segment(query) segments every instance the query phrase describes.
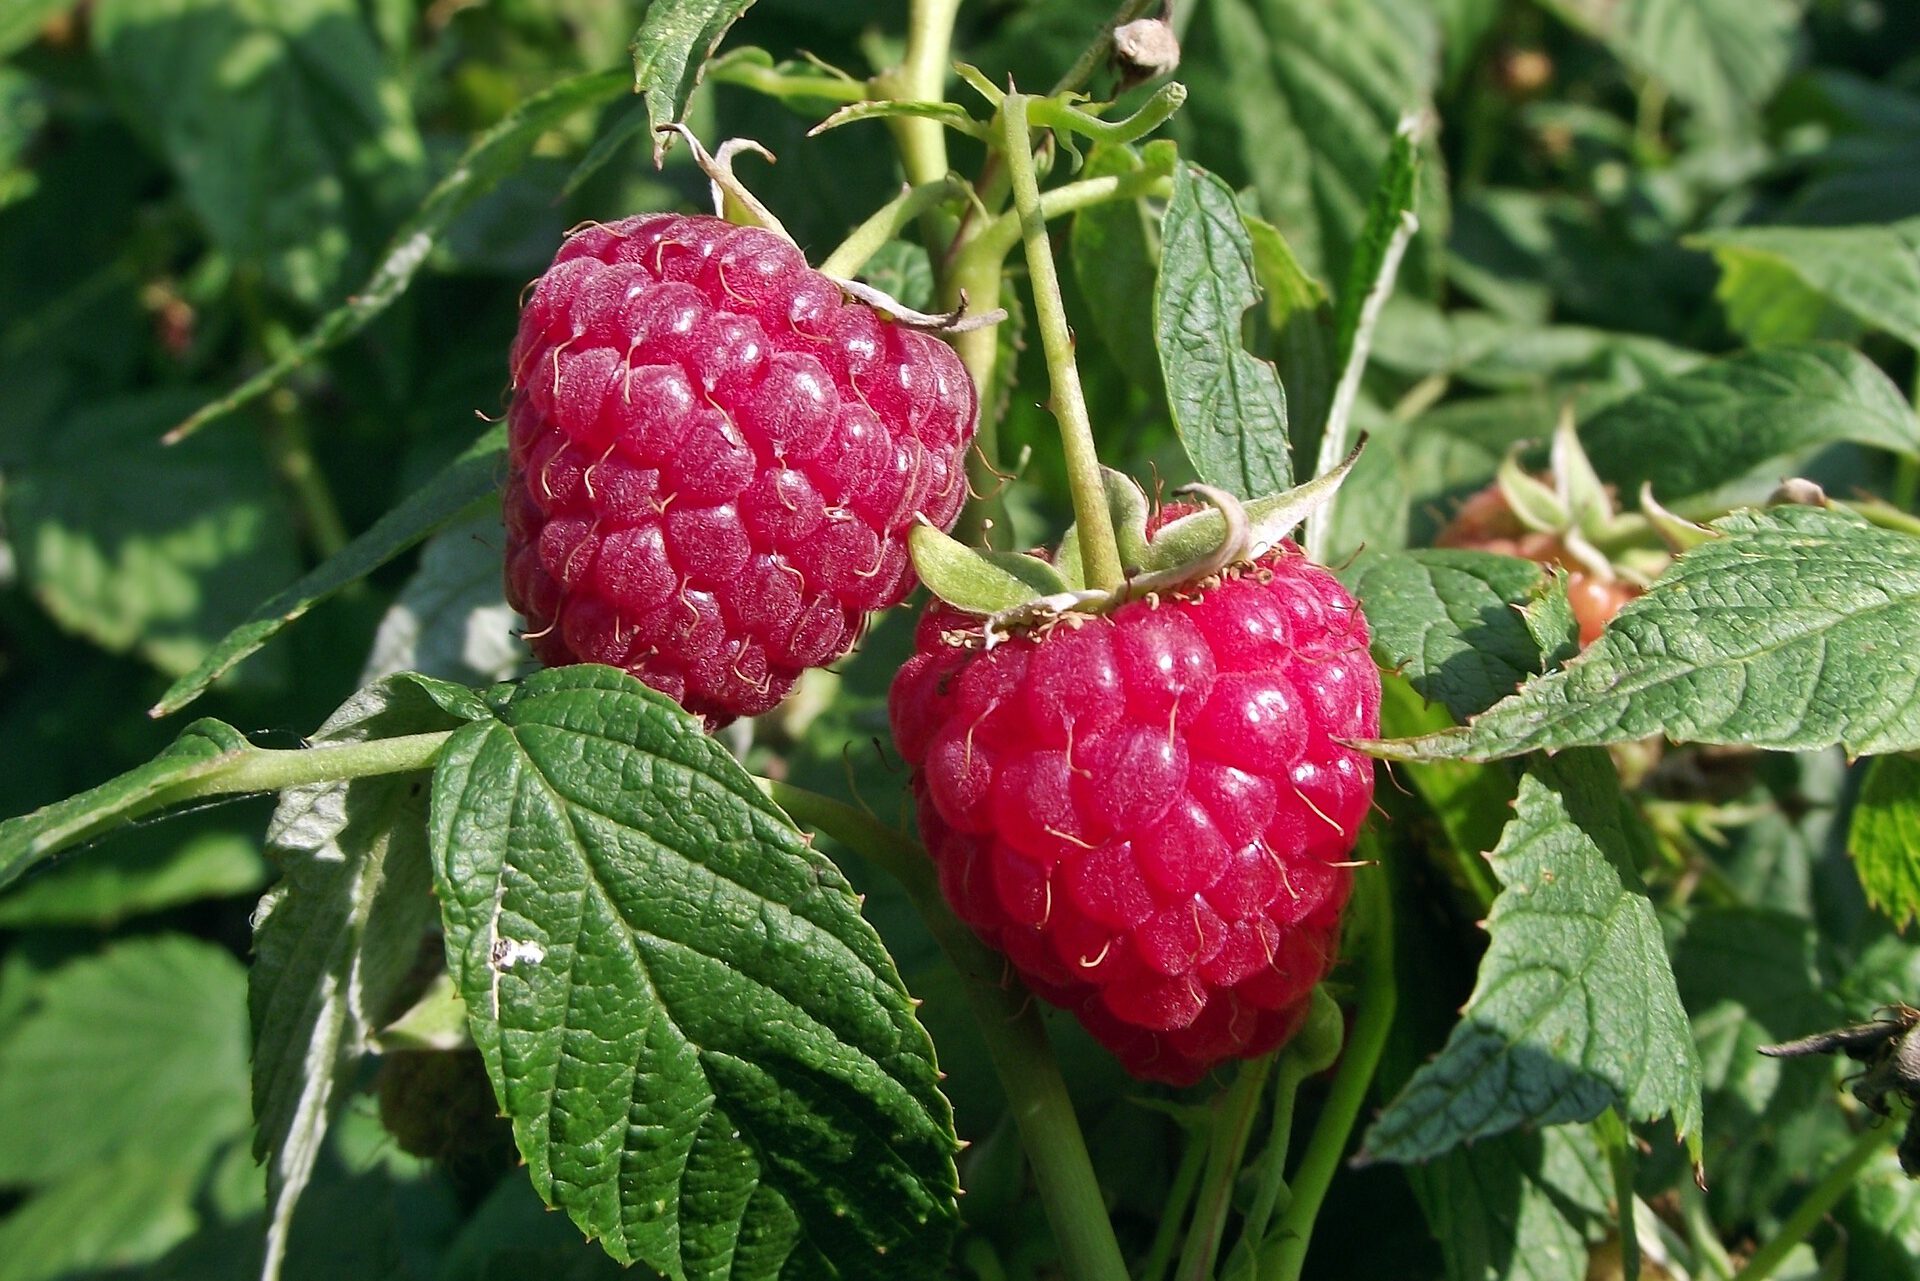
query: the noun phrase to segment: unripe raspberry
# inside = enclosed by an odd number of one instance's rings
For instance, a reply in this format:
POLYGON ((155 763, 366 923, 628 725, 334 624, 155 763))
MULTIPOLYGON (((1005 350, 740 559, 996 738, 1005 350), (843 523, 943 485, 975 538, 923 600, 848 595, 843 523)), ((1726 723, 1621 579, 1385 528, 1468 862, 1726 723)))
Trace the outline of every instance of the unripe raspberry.
POLYGON ((568 239, 525 303, 511 357, 510 470, 505 496, 507 598, 526 617, 533 653, 549 666, 586 660, 620 666, 714 723, 771 709, 803 670, 831 662, 851 648, 867 612, 897 604, 913 586, 905 536, 920 516, 946 529, 965 500, 963 456, 976 426, 973 383, 949 346, 849 299, 780 235, 707 217, 654 214, 587 228, 568 239))
POLYGON ((1305 1015, 1310 990, 1330 969, 1352 874, 1347 862, 1372 798, 1372 764, 1342 741, 1377 736, 1381 687, 1360 609, 1335 579, 1288 544, 1202 588, 1126 604, 1104 616, 1063 618, 1049 629, 981 648, 978 620, 938 606, 921 623, 914 656, 896 677, 889 701, 897 746, 912 768, 921 831, 953 908, 1045 998, 1070 1010, 1138 1076, 1187 1085, 1226 1059, 1259 1056, 1288 1039, 1305 1015))

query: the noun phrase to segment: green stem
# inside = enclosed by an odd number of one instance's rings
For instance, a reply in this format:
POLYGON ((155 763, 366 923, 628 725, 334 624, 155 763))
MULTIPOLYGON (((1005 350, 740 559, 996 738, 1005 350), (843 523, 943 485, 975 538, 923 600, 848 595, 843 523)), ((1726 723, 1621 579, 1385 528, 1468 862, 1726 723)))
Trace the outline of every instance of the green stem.
POLYGON ((351 537, 327 480, 313 452, 310 437, 293 393, 283 388, 270 397, 261 435, 271 463, 293 498, 309 541, 319 560, 329 559, 345 548, 351 537))
POLYGON ((937 181, 911 187, 879 209, 851 233, 817 268, 821 273, 845 279, 854 277, 883 246, 897 237, 907 225, 945 201, 964 196, 964 186, 949 174, 937 181))
POLYGON ((1843 1158, 1810 1192, 1770 1240, 1751 1256, 1745 1268, 1737 1274, 1737 1281, 1762 1281, 1771 1276, 1796 1246, 1805 1240, 1852 1186, 1856 1177, 1899 1130, 1895 1125, 1884 1124, 1871 1127, 1859 1136, 1843 1158))
POLYGON ((1059 424, 1087 586, 1117 592, 1125 582, 1085 399, 1073 353, 1074 340, 1066 318, 1033 163, 1025 95, 1008 93, 999 118, 1002 148, 1008 168, 1026 252, 1038 326, 1049 370, 1052 408, 1059 424))
POLYGON ((163 805, 222 795, 273 792, 299 786, 426 770, 434 765, 453 731, 439 731, 359 742, 294 749, 252 749, 233 754, 229 761, 163 792, 163 805))
POLYGON ((1682 1215, 1688 1238, 1694 1252, 1697 1274, 1703 1266, 1711 1275, 1712 1281, 1731 1281, 1735 1271, 1735 1266, 1719 1238, 1718 1232, 1711 1221, 1705 1194, 1691 1178, 1681 1179, 1679 1190, 1682 1215))
POLYGON ((1230 1257, 1229 1276, 1238 1276, 1242 1267, 1253 1262, 1267 1234, 1267 1226, 1286 1189, 1284 1178, 1287 1150, 1290 1144, 1293 1117, 1299 1086, 1311 1073, 1309 1065, 1291 1047, 1281 1054, 1275 1086, 1268 1148, 1261 1156, 1260 1176, 1243 1221, 1240 1240, 1230 1257))
POLYGON ((1275 1056, 1267 1055, 1242 1065, 1232 1086, 1215 1100, 1215 1116, 1204 1180, 1191 1227, 1175 1275, 1176 1281, 1205 1281, 1212 1276, 1238 1176, 1252 1128, 1275 1056))
POLYGON ((1619 1237, 1622 1281, 1639 1281, 1641 1270, 1641 1252, 1635 1218, 1634 1162, 1633 1137, 1627 1124, 1616 1111, 1609 1109, 1593 1122, 1593 1132, 1606 1155, 1613 1178, 1619 1237))
POLYGON ((1393 1019, 1397 1000, 1390 887, 1382 876, 1363 878, 1358 890, 1371 912, 1362 918, 1366 932, 1365 970, 1352 1033, 1319 1120, 1291 1186, 1292 1197, 1271 1244, 1260 1253, 1256 1275, 1264 1281, 1297 1281, 1310 1244, 1313 1226, 1376 1071, 1393 1019))
POLYGON ((1139 1271, 1138 1281, 1161 1281, 1174 1259, 1174 1252, 1181 1239, 1181 1226, 1185 1222, 1207 1160, 1208 1144, 1200 1133, 1189 1130, 1181 1161, 1162 1208, 1160 1220, 1149 1252, 1139 1271))
POLYGON ((781 782, 762 781, 763 789, 798 821, 814 826, 895 876, 912 899, 935 940, 963 978, 966 996, 1003 1086, 1060 1252, 1063 1274, 1070 1281, 1124 1281, 1126 1270, 1073 1108, 1033 999, 1021 984, 1007 977, 1005 960, 988 949, 946 906, 929 857, 911 838, 850 805, 781 782))
MULTIPOLYGON (((949 66, 953 30, 961 0, 912 0, 905 56, 900 66, 875 78, 873 89, 878 95, 904 101, 937 102, 943 100, 949 66)), ((889 120, 909 183, 916 186, 943 179, 949 169, 945 134, 939 122, 922 118, 896 117, 889 120)))

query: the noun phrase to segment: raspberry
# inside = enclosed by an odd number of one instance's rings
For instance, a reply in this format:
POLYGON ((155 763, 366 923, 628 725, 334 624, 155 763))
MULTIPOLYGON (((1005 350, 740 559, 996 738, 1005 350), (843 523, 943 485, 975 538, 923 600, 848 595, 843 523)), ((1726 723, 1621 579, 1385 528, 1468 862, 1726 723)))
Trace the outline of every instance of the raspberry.
POLYGON ((1435 547, 1485 551, 1531 560, 1542 565, 1566 569, 1570 605, 1578 625, 1580 646, 1591 645, 1624 605, 1641 594, 1642 588, 1621 579, 1604 579, 1581 567, 1580 563, 1568 555, 1563 539, 1553 533, 1529 529, 1523 524, 1496 483, 1476 492, 1464 501, 1453 520, 1435 537, 1435 547))
POLYGON ((1332 576, 1289 543, 1212 583, 1177 595, 1129 602, 1107 615, 1073 619, 981 649, 978 620, 938 605, 921 620, 915 654, 895 678, 889 704, 897 746, 912 768, 920 827, 954 911, 1009 960, 1037 993, 1070 1011, 1137 1076, 1188 1085, 1225 1059, 1258 1056, 1285 1042, 1306 1015, 1310 990, 1330 969, 1352 874, 1345 864, 1372 798, 1372 764, 1340 740, 1377 736, 1381 686, 1360 608, 1332 576))
POLYGON ((589 228, 569 237, 525 304, 511 357, 510 470, 505 497, 507 599, 526 617, 533 653, 548 666, 588 660, 622 667, 715 724, 774 707, 803 670, 831 662, 851 648, 867 612, 897 604, 913 586, 906 535, 919 516, 948 528, 964 502, 963 455, 975 430, 975 389, 950 347, 846 298, 832 280, 808 268, 799 250, 775 233, 706 217, 652 214, 589 228))

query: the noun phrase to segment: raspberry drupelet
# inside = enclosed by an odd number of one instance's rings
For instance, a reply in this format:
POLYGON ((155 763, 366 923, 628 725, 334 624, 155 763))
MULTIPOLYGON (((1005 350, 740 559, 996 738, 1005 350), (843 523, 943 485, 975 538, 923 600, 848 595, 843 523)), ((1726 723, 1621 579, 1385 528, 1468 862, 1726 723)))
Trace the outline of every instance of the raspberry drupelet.
POLYGON ((1311 988, 1330 970, 1352 874, 1348 861, 1373 795, 1372 762, 1342 742, 1377 736, 1381 688, 1364 617, 1333 575, 1286 542, 1256 561, 1176 594, 1131 601, 1105 615, 1063 618, 1046 630, 983 648, 979 620, 937 604, 920 623, 915 653, 892 685, 890 708, 897 746, 912 768, 920 827, 954 911, 1009 960, 1037 994, 1075 1013, 1135 1076, 1188 1085, 1222 1062, 1266 1053, 1290 1037, 1305 1017, 1311 988))
POLYGON ((965 500, 964 455, 975 431, 975 391, 951 348, 848 297, 779 234, 710 217, 654 214, 582 229, 567 240, 525 304, 511 356, 510 469, 505 496, 507 598, 527 619, 527 638, 542 663, 601 662, 625 669, 715 725, 776 706, 802 671, 834 661, 852 647, 867 612, 899 603, 913 585, 906 535, 919 517, 947 529, 965 500))

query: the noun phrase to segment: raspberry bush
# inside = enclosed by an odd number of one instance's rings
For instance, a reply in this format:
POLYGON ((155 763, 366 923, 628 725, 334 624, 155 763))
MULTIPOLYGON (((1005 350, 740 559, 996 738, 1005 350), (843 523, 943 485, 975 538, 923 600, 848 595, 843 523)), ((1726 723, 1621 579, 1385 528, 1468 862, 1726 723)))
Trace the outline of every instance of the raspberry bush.
POLYGON ((1911 1070, 1920 906, 1920 292, 1912 136, 1920 105, 1920 14, 1898 5, 1214 0, 357 4, 344 0, 29 0, 0 18, 0 566, 0 998, 0 1278, 592 1277, 1174 1281, 1906 1278, 1920 1269, 1920 1078, 1911 1070))

